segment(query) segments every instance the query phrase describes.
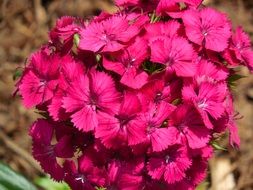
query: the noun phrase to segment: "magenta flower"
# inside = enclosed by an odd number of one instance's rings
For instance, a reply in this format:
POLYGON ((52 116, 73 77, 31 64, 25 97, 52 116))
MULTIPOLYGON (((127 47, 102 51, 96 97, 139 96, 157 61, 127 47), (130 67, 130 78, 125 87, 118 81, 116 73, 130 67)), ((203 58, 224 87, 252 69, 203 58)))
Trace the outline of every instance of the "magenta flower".
POLYGON ((29 108, 42 104, 49 100, 53 97, 56 90, 58 86, 60 74, 59 70, 60 66, 60 58, 57 54, 51 55, 47 54, 45 50, 41 50, 33 54, 30 59, 30 63, 26 69, 26 71, 21 79, 20 83, 18 87, 23 100, 24 105, 29 108))
POLYGON ((147 169, 148 169, 148 173, 152 178, 153 179, 159 180, 161 179, 165 180, 168 184, 172 184, 183 179, 185 176, 185 171, 189 168, 191 164, 191 159, 190 161, 188 154, 187 156, 187 151, 185 147, 180 145, 175 145, 162 152, 154 155, 149 159, 147 169))
POLYGON ((95 71, 91 71, 88 75, 80 76, 79 80, 75 81, 72 86, 68 91, 67 96, 63 98, 63 106, 66 110, 66 111, 71 113, 71 120, 78 129, 84 131, 89 131, 93 130, 97 127, 98 123, 97 115, 101 112, 111 113, 115 113, 117 111, 118 103, 120 96, 116 89, 115 90, 115 85, 113 79, 109 76, 104 73, 99 72, 95 71))
POLYGON ((201 118, 201 116, 198 112, 193 106, 185 104, 184 104, 180 106, 171 114, 170 119, 171 117, 171 122, 168 124, 172 127, 176 127, 178 131, 177 137, 180 142, 183 143, 187 140, 189 147, 193 149, 202 148, 206 146, 209 141, 210 137, 210 132, 205 126, 201 118))
POLYGON ((181 89, 182 83, 182 81, 178 79, 174 79, 170 81, 171 80, 164 78, 166 79, 160 80, 156 79, 150 82, 143 86, 139 93, 140 101, 141 99, 142 104, 144 107, 150 104, 150 103, 154 103, 158 104, 162 102, 172 103, 174 100, 182 98, 181 97, 181 93, 182 92, 178 91, 179 86, 181 89))
POLYGON ((213 9, 209 8, 205 8, 199 11, 195 10, 189 10, 184 13, 183 17, 183 21, 185 26, 186 32, 186 34, 190 41, 191 41, 210 50, 220 52, 224 50, 228 47, 228 41, 231 36, 231 25, 225 15, 213 9))
POLYGON ((139 1, 140 0, 115 0, 115 3, 119 6, 134 6, 138 5, 139 1))
POLYGON ((145 30, 147 31, 146 37, 147 35, 147 39, 151 40, 159 36, 166 36, 171 38, 180 34, 180 30, 181 24, 178 22, 174 20, 173 20, 166 22, 162 22, 152 23, 145 26, 145 30))
POLYGON ((229 48, 225 51, 224 56, 226 60, 227 60, 229 64, 234 65, 242 64, 247 66, 251 72, 252 70, 253 72, 253 51, 251 47, 250 38, 243 30, 241 27, 238 27, 235 32, 235 33, 232 37, 232 41, 229 48))
POLYGON ((50 115, 56 121, 61 120, 65 120, 70 116, 66 112, 62 106, 62 100, 63 98, 66 94, 68 89, 72 82, 76 81, 80 75, 81 76, 84 72, 85 68, 84 67, 80 62, 76 61, 70 56, 65 56, 61 65, 61 71, 60 69, 61 76, 59 80, 60 88, 55 93, 53 98, 48 106, 48 111, 50 115))
POLYGON ((129 189, 134 190, 138 190, 142 188, 143 180, 142 174, 144 167, 144 159, 142 158, 137 158, 137 159, 125 161, 123 159, 122 161, 118 160, 113 160, 109 163, 108 174, 108 182, 110 182, 106 186, 107 189, 120 189, 125 190, 129 189))
POLYGON ((139 99, 131 93, 126 93, 123 101, 120 107, 119 112, 114 115, 105 114, 101 114, 99 118, 98 128, 97 126, 95 133, 96 138, 100 138, 102 142, 106 147, 111 148, 117 148, 128 145, 134 145, 138 143, 142 139, 146 137, 144 128, 146 127, 143 122, 138 119, 141 109, 141 105, 139 99))
POLYGON ((73 150, 71 146, 69 137, 68 136, 62 137, 56 145, 52 145, 51 142, 53 137, 54 129, 52 124, 45 120, 41 119, 37 120, 32 126, 30 130, 30 136, 32 137, 33 141, 33 155, 35 159, 39 161, 44 171, 50 174, 55 180, 59 180, 59 181, 63 179, 64 173, 63 169, 57 162, 56 157, 58 157, 69 158, 73 156, 73 150))
POLYGON ((186 39, 180 37, 177 37, 173 38, 158 38, 155 40, 150 44, 151 48, 151 61, 163 64, 165 65, 168 70, 170 68, 176 72, 177 76, 188 77, 192 76, 195 74, 196 70, 196 66, 194 62, 196 55, 192 47, 186 39))
POLYGON ((190 101, 197 109, 201 115, 205 124, 207 128, 211 129, 213 126, 210 121, 209 116, 213 117, 213 118, 217 119, 221 117, 225 110, 224 106, 223 105, 225 98, 227 94, 227 88, 225 84, 224 83, 216 84, 206 82, 200 84, 198 88, 194 89, 193 85, 185 86, 182 91, 183 97, 185 101, 190 101))
POLYGON ((227 69, 224 67, 219 65, 215 65, 215 64, 209 61, 205 60, 201 60, 198 64, 197 70, 196 77, 195 77, 198 84, 200 84, 203 82, 217 83, 218 82, 224 82, 227 78, 229 74, 227 69))
POLYGON ((78 33, 80 29, 82 21, 77 18, 68 16, 64 16, 57 20, 57 21, 56 25, 49 34, 51 41, 55 44, 57 48, 61 49, 64 53, 67 53, 72 49, 73 45, 73 40, 74 34, 78 33), (78 25, 77 23, 79 22, 80 24, 78 25))
MULTIPOLYGON (((168 125, 163 126, 164 122, 168 119, 170 114, 174 111, 175 107, 174 106, 169 104, 169 103, 162 102, 158 105, 153 104, 149 106, 148 112, 144 113, 140 116, 140 120, 145 124, 145 128, 143 128, 143 129, 146 134, 146 138, 144 142, 144 143, 151 144, 152 149, 154 152, 161 151, 167 149, 169 145, 171 145, 175 144, 176 140, 177 130, 174 128, 166 126, 168 125)), ((140 144, 144 139, 139 139, 140 144)))
POLYGON ((94 22, 90 23, 87 27, 80 32, 81 36, 79 47, 83 50, 87 50, 95 52, 114 52, 119 50, 126 46, 126 45, 132 38, 138 34, 139 30, 134 24, 129 24, 128 20, 126 20, 125 16, 112 16, 112 17, 100 22, 94 22))
POLYGON ((124 51, 115 53, 115 55, 111 56, 110 55, 111 59, 106 56, 104 56, 103 62, 103 66, 107 69, 113 71, 117 73, 121 76, 121 78, 120 82, 125 85, 135 89, 141 88, 147 81, 148 75, 147 73, 140 69, 141 63, 145 60, 148 55, 148 49, 147 42, 143 40, 137 39, 136 40, 136 41, 126 49, 124 51))

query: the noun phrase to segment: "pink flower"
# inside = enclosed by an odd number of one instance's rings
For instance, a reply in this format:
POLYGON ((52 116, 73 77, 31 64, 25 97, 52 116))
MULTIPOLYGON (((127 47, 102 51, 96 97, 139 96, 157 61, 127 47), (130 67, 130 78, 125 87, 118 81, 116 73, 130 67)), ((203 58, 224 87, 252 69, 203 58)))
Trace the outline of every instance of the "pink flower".
POLYGON ((183 143, 187 140, 189 147, 193 149, 201 148, 206 146, 209 141, 210 137, 210 132, 205 126, 198 111, 192 105, 184 104, 179 106, 178 106, 176 110, 170 116, 171 120, 169 124, 170 127, 176 127, 178 131, 177 137, 179 141, 183 143))
POLYGON ((68 16, 64 16, 59 19, 58 19, 55 27, 50 31, 49 35, 51 40, 56 47, 65 53, 68 53, 72 48, 73 44, 73 40, 74 34, 78 33, 81 27, 76 23, 81 22, 82 22, 82 19, 78 20, 78 18, 68 16))
POLYGON ((204 82, 199 85, 199 87, 195 88, 191 85, 183 87, 182 94, 185 101, 191 101, 200 113, 207 128, 211 129, 213 126, 210 121, 209 116, 209 115, 214 118, 217 119, 221 117, 225 110, 223 103, 227 94, 227 87, 224 83, 216 84, 211 83, 207 82, 204 82))
POLYGON ((226 50, 224 54, 224 58, 228 61, 229 64, 234 65, 242 64, 247 66, 251 72, 252 70, 253 72, 253 50, 251 49, 251 45, 250 38, 243 30, 241 27, 238 27, 235 32, 235 33, 232 37, 231 44, 230 42, 230 47, 226 50))
POLYGON ((196 64, 194 64, 194 61, 196 57, 196 55, 192 47, 188 42, 187 40, 181 37, 168 38, 164 37, 165 38, 158 38, 155 40, 150 44, 151 48, 151 61, 163 64, 165 65, 167 69, 171 68, 172 69, 176 72, 177 76, 188 77, 192 76, 195 74, 196 70, 196 64))
POLYGON ((203 0, 183 0, 183 2, 193 7, 197 7, 202 4, 203 0))
POLYGON ((175 145, 170 147, 166 150, 161 153, 152 155, 148 161, 147 170, 148 168, 148 173, 152 178, 157 180, 164 179, 168 184, 172 184, 183 179, 185 176, 185 171, 190 167, 191 163, 191 161, 188 155, 187 156, 187 151, 185 147, 180 145, 175 145))
POLYGON ((166 102, 171 104, 174 100, 181 99, 181 92, 177 90, 182 87, 182 81, 174 76, 173 74, 173 79, 169 79, 165 77, 162 79, 156 79, 152 80, 142 87, 139 92, 139 96, 143 106, 143 109, 151 103, 153 103, 158 104, 162 102, 166 102))
MULTIPOLYGON (((145 124, 144 133, 146 133, 146 138, 144 142, 146 144, 151 144, 152 150, 152 151, 156 152, 164 150, 168 148, 168 146, 175 144, 176 140, 177 130, 174 128, 168 127, 167 125, 163 126, 164 122, 168 119, 170 114, 174 111, 175 107, 175 106, 165 102, 161 102, 161 103, 157 105, 153 104, 150 105, 148 111, 145 113, 141 114, 140 118, 139 119, 145 124)), ((144 139, 139 139, 139 143, 143 142, 144 139)))
POLYGON ((160 0, 158 5, 157 6, 156 10, 158 14, 163 14, 161 15, 167 14, 173 18, 181 18, 185 9, 189 7, 193 8, 197 8, 202 2, 204 0, 160 0), (182 3, 184 3, 185 7, 183 7, 179 4, 182 3))
POLYGON ((227 79, 228 75, 229 74, 227 69, 226 68, 219 65, 215 65, 215 64, 209 61, 205 60, 201 60, 198 64, 197 70, 196 77, 195 77, 198 84, 200 84, 203 82, 208 82, 212 83, 223 82, 227 79))
POLYGON ((59 89, 55 93, 53 98, 48 106, 48 111, 55 121, 62 120, 66 120, 69 115, 65 113, 65 111, 62 106, 62 100, 63 98, 66 94, 68 89, 72 82, 76 81, 80 76, 84 74, 85 69, 81 62, 76 61, 70 56, 64 56, 66 57, 62 58, 61 71, 60 69, 61 76, 59 80, 59 89))
POLYGON ((98 126, 98 121, 97 116, 99 112, 106 112, 111 114, 116 112, 118 108, 118 103, 120 96, 115 87, 114 81, 111 77, 104 73, 92 70, 88 75, 80 76, 79 80, 75 81, 68 91, 68 95, 63 98, 63 106, 66 110, 66 111, 71 113, 71 120, 78 129, 86 132, 94 130, 98 126))
POLYGON ((114 115, 104 114, 99 115, 99 122, 95 132, 95 137, 100 138, 103 144, 108 148, 112 148, 116 149, 122 147, 122 146, 133 145, 137 144, 140 140, 146 138, 145 130, 145 126, 143 122, 138 119, 141 109, 141 105, 139 99, 135 95, 130 93, 126 93, 123 101, 120 107, 119 112, 114 115))
POLYGON ((237 119, 236 116, 238 116, 238 112, 237 114, 234 112, 233 103, 232 95, 228 95, 230 96, 227 96, 226 101, 227 106, 226 107, 226 121, 225 125, 229 132, 229 141, 230 145, 236 148, 239 148, 240 146, 240 138, 238 132, 238 127, 235 121, 237 119))
POLYGON ((107 189, 118 189, 127 190, 129 189, 134 190, 140 190, 143 183, 143 178, 141 174, 142 174, 144 167, 144 159, 142 158, 135 158, 137 159, 123 160, 112 160, 108 165, 108 182, 110 182, 106 186, 107 189))
POLYGON ((115 1, 116 5, 121 6, 127 6, 125 7, 130 6, 135 6, 139 4, 139 0, 117 0, 115 1))
POLYGON ((53 137, 54 131, 53 125, 47 121, 42 119, 40 119, 33 123, 33 124, 30 130, 30 136, 32 137, 33 143, 33 155, 35 159, 39 162, 44 171, 50 174, 52 178, 53 178, 58 181, 62 180, 64 175, 63 169, 58 163, 56 159, 56 157, 72 157, 73 155, 73 151, 74 151, 70 145, 69 141, 70 139, 66 136, 60 139, 60 141, 55 145, 51 145, 51 141, 53 137), (63 152, 59 151, 61 150, 65 151, 63 152))
POLYGON ((177 0, 160 0, 157 6, 156 11, 159 15, 169 14, 168 15, 174 18, 175 16, 175 18, 180 17, 182 13, 180 7, 178 3, 177 5, 177 0))
POLYGON ((95 190, 95 189, 94 185, 101 186, 105 185, 105 175, 104 171, 98 168, 93 165, 92 160, 84 156, 83 156, 78 159, 78 165, 75 164, 74 161, 70 160, 65 161, 64 166, 64 170, 65 174, 64 179, 70 186, 72 189, 79 190, 87 189, 88 190, 95 190))
POLYGON ((143 61, 147 58, 148 54, 148 49, 147 42, 138 38, 137 38, 135 42, 127 48, 124 51, 115 53, 115 55, 105 56, 104 57, 103 62, 103 66, 107 69, 115 72, 121 75, 121 79, 120 82, 125 85, 132 88, 136 89, 140 88, 146 83, 148 78, 148 74, 144 71, 140 69, 140 67, 143 61))
POLYGON ((137 35, 139 31, 137 27, 133 24, 129 24, 129 23, 125 18, 125 16, 113 16, 101 22, 93 22, 89 24, 86 28, 81 31, 81 37, 80 41, 79 48, 83 50, 87 50, 95 52, 114 52, 119 50, 126 46, 126 45, 133 37, 137 35))
POLYGON ((195 190, 198 184, 202 182, 205 178, 206 177, 206 173, 207 167, 208 165, 206 161, 201 159, 197 157, 192 159, 192 164, 190 168, 186 171, 186 176, 182 180, 175 183, 167 186, 168 189, 187 190, 195 190))
POLYGON ((155 37, 162 36, 166 36, 171 38, 179 35, 180 31, 181 24, 178 22, 174 20, 171 20, 167 22, 159 22, 147 24, 145 27, 146 32, 147 30, 146 38, 149 40, 151 40, 155 38, 155 37))
POLYGON ((44 49, 33 54, 30 59, 30 63, 26 69, 25 73, 21 80, 18 88, 23 100, 24 105, 29 108, 42 104, 49 100, 53 97, 55 92, 57 89, 59 82, 60 73, 59 71, 61 58, 56 54, 48 55, 44 49))
POLYGON ((211 8, 205 8, 199 11, 197 10, 186 10, 183 16, 183 21, 185 26, 186 32, 186 34, 190 41, 191 41, 210 50, 220 52, 224 50, 228 47, 228 41, 231 36, 231 25, 225 15, 211 8))

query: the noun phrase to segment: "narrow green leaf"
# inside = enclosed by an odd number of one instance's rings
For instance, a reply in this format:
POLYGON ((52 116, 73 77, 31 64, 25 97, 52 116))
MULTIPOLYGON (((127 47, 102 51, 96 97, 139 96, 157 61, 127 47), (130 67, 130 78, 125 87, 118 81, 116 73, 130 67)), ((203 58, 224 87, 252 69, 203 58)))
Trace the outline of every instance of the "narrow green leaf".
POLYGON ((13 79, 14 81, 21 77, 23 72, 19 69, 16 69, 13 75, 13 79))
POLYGON ((59 183, 61 182, 56 182, 47 177, 40 177, 42 178, 38 178, 35 180, 35 184, 40 187, 44 189, 42 190, 71 190, 69 186, 65 183, 63 182, 59 183))
POLYGON ((7 189, 8 190, 37 190, 36 187, 21 175, 17 173, 7 166, 7 165, 0 163, 0 189, 3 190, 7 189))
POLYGON ((230 82, 233 82, 238 80, 242 78, 243 78, 247 77, 239 74, 234 74, 232 75, 228 78, 229 83, 230 82))
POLYGON ((197 190, 207 190, 208 188, 209 183, 205 181, 201 183, 196 189, 197 190))
POLYGON ((211 142, 211 144, 215 150, 218 150, 227 151, 227 149, 223 147, 221 147, 216 141, 212 141, 214 142, 211 142))
POLYGON ((161 64, 152 62, 150 61, 145 61, 143 64, 143 68, 147 73, 152 74, 158 73, 164 70, 165 68, 165 66, 161 64))
POLYGON ((74 34, 73 40, 75 45, 77 46, 75 47, 78 47, 80 40, 79 34, 74 34))
POLYGON ((236 87, 237 83, 236 82, 241 79, 247 77, 239 74, 234 74, 230 76, 229 75, 228 82, 229 86, 232 90, 233 89, 236 87))

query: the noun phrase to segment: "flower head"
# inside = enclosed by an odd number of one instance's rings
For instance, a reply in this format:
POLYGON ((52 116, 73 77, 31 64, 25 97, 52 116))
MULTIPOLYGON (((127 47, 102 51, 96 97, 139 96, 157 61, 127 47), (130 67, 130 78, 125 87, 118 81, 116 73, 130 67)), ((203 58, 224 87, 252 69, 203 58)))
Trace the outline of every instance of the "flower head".
POLYGON ((199 11, 195 10, 186 10, 183 16, 183 21, 185 26, 186 32, 186 34, 190 41, 191 41, 210 50, 220 52, 224 50, 228 47, 228 41, 231 36, 231 27, 229 22, 226 16, 223 14, 211 8, 205 8, 199 11))

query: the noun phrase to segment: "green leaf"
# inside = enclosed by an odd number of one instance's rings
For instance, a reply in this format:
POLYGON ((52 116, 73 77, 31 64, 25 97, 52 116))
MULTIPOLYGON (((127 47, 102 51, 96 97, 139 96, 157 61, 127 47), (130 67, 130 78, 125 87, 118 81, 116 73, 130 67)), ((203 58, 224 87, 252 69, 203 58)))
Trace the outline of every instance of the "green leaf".
POLYGON ((17 69, 16 69, 13 75, 13 79, 14 81, 21 77, 23 72, 21 71, 23 70, 17 69))
POLYGON ((76 46, 77 48, 80 42, 80 38, 79 34, 74 34, 73 41, 76 46))
POLYGON ((159 21, 161 18, 160 16, 156 15, 155 10, 150 16, 150 23, 154 23, 159 21))
POLYGON ((0 189, 3 190, 37 190, 36 187, 21 175, 17 173, 7 166, 7 165, 0 163, 0 189))
POLYGON ((165 68, 165 66, 161 64, 152 62, 150 61, 145 61, 143 64, 143 68, 147 73, 152 74, 158 73, 164 70, 165 68))
POLYGON ((56 182, 47 177, 40 177, 42 178, 38 178, 35 180, 35 184, 40 187, 44 189, 42 190, 71 190, 69 186, 65 183, 63 182, 59 183, 61 182, 56 182))
POLYGON ((229 87, 233 89, 235 88, 237 83, 236 82, 241 79, 247 77, 239 74, 234 74, 230 76, 229 75, 228 81, 229 87))
POLYGON ((227 151, 227 149, 223 147, 221 147, 216 141, 212 141, 214 142, 211 142, 211 144, 215 150, 218 150, 227 151))
POLYGON ((196 189, 197 190, 207 190, 208 188, 209 183, 205 181, 201 183, 196 189))

